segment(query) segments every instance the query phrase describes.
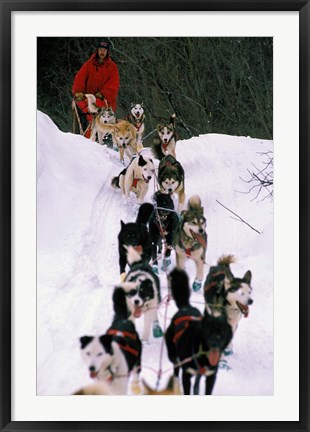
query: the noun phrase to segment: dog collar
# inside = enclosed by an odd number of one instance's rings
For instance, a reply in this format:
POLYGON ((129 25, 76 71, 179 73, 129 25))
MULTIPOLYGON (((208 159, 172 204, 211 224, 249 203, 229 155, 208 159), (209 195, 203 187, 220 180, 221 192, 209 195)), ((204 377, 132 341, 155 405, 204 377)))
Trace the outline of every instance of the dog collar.
POLYGON ((142 180, 138 178, 133 178, 132 187, 135 188, 137 187, 137 184, 139 180, 142 180))
POLYGON ((193 243, 193 245, 191 247, 187 248, 185 246, 182 240, 183 239, 180 239, 179 246, 184 250, 186 255, 190 257, 192 252, 202 247, 201 243, 190 238, 191 237, 185 236, 189 239, 189 243, 193 243))
POLYGON ((134 126, 137 130, 138 132, 140 128, 141 128, 142 124, 142 122, 136 122, 135 121, 134 126))

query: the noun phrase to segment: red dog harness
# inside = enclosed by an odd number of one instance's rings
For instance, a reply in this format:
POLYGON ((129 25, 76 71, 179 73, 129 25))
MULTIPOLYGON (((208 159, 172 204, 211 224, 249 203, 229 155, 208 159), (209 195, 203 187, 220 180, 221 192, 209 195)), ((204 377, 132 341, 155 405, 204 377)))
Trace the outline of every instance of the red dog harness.
POLYGON ((179 330, 175 333, 173 338, 173 342, 176 343, 177 341, 182 335, 189 326, 191 321, 200 321, 202 320, 202 316, 198 317, 190 315, 186 315, 188 316, 183 316, 179 317, 174 320, 174 326, 176 327, 181 324, 182 324, 180 330, 179 330))
MULTIPOLYGON (((121 338, 125 338, 126 337, 131 339, 134 341, 138 340, 137 339, 137 335, 136 334, 125 331, 121 331, 116 329, 109 329, 107 333, 109 335, 116 336, 121 338)), ((123 344, 119 342, 117 342, 119 346, 122 350, 126 351, 134 355, 134 356, 138 356, 140 354, 139 353, 136 349, 132 348, 129 344, 123 344)))

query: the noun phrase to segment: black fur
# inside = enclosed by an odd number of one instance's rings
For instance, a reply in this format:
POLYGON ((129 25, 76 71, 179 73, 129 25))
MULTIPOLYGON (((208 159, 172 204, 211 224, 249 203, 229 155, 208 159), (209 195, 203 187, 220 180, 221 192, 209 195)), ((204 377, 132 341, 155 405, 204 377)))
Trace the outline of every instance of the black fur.
POLYGON ((120 273, 125 272, 127 261, 127 252, 124 246, 142 247, 142 252, 141 257, 143 261, 149 262, 151 258, 152 250, 152 245, 150 235, 147 226, 148 221, 153 211, 154 207, 151 203, 145 203, 140 206, 136 221, 134 222, 125 223, 121 220, 121 229, 118 236, 119 252, 119 259, 120 273))
POLYGON ((81 349, 83 349, 95 338, 92 336, 82 336, 81 338, 80 336, 81 349))
POLYGON ((119 179, 121 175, 125 175, 126 173, 127 168, 124 168, 120 173, 118 176, 113 177, 111 183, 112 187, 119 188, 120 188, 119 179))
POLYGON ((102 345, 107 353, 111 354, 112 356, 113 352, 112 345, 112 340, 113 340, 112 336, 106 334, 99 336, 99 340, 102 345))
MULTIPOLYGON (((232 337, 232 331, 231 327, 228 323, 225 315, 216 318, 207 314, 207 312, 202 316, 199 310, 191 306, 189 302, 189 294, 190 290, 188 280, 183 270, 175 269, 170 275, 171 290, 177 305, 180 305, 178 312, 174 315, 168 328, 165 337, 169 359, 175 365, 179 362, 191 358, 191 359, 182 365, 175 367, 175 375, 178 376, 180 367, 183 371, 182 376, 183 392, 187 395, 191 394, 191 374, 186 370, 189 368, 196 370, 198 374, 203 367, 214 373, 206 378, 206 394, 212 394, 218 368, 218 361, 221 354, 229 343, 232 337), (192 318, 178 323, 176 320, 184 317, 190 317, 192 318), (212 352, 216 352, 216 361, 211 357, 212 352)), ((194 392, 198 394, 199 377, 194 392)))
POLYGON ((174 206, 173 201, 170 195, 161 193, 160 191, 157 191, 154 196, 155 208, 149 220, 149 230, 152 243, 152 258, 153 264, 158 264, 157 257, 162 251, 162 242, 165 240, 167 246, 164 253, 164 257, 169 257, 171 254, 175 230, 178 224, 178 217, 174 211, 174 206), (167 209, 169 211, 161 210, 163 209, 167 209))
MULTIPOLYGON (((159 303, 161 300, 160 285, 160 281, 158 276, 153 271, 151 266, 147 263, 142 260, 141 261, 133 263, 127 275, 125 280, 128 281, 135 282, 139 277, 139 271, 149 273, 155 281, 155 282, 159 303), (136 276, 133 275, 134 272, 138 272, 136 276)), ((140 286, 137 288, 139 296, 144 300, 154 298, 154 287, 150 280, 148 279, 141 282, 140 286)))
POLYGON ((111 326, 108 330, 106 336, 110 337, 122 347, 129 347, 129 349, 123 349, 123 353, 125 357, 130 371, 136 366, 140 369, 141 363, 142 344, 133 322, 128 319, 130 312, 127 307, 126 296, 125 291, 120 287, 116 287, 113 294, 113 298, 114 318, 111 326), (127 335, 122 335, 121 332, 130 333, 127 335), (130 351, 130 348, 138 353, 136 354, 130 351))
POLYGON ((185 271, 181 271, 176 268, 170 272, 169 277, 169 288, 170 286, 172 296, 174 299, 178 308, 179 309, 183 307, 189 307, 190 305, 189 301, 190 297, 189 281, 187 273, 185 271))
POLYGON ((184 170, 181 164, 171 155, 167 155, 161 159, 158 169, 158 183, 161 188, 163 186, 161 186, 165 179, 169 179, 173 178, 181 184, 183 181, 183 186, 185 177, 184 170))
POLYGON ((113 301, 113 305, 114 313, 115 313, 113 321, 123 320, 127 320, 128 319, 130 315, 130 311, 128 310, 125 291, 120 287, 116 287, 114 291, 112 299, 113 301))

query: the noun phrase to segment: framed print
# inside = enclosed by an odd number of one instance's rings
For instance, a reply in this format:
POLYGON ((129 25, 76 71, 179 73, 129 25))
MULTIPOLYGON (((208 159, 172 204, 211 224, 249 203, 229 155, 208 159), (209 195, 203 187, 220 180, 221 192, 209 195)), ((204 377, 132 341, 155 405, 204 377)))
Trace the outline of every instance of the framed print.
POLYGON ((308 269, 309 17, 309 1, 236 1, 198 2, 21 2, 1 1, 2 44, 1 92, 2 96, 2 206, 1 430, 158 430, 163 429, 196 430, 309 430, 308 269))

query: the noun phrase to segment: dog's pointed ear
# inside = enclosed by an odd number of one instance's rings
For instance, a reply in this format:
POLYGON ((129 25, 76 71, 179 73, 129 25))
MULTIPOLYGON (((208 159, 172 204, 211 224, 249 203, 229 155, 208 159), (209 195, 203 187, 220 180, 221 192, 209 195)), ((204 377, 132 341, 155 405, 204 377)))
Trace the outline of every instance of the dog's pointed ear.
POLYGON ((138 162, 138 166, 141 166, 142 167, 146 165, 147 163, 141 154, 140 154, 138 162))
POLYGON ((142 101, 141 106, 143 109, 144 107, 144 103, 142 101))
POLYGON ((109 354, 113 354, 112 343, 112 335, 110 335, 104 334, 99 337, 99 340, 102 345, 107 353, 109 354))
POLYGON ((252 275, 250 270, 248 270, 245 274, 243 278, 244 281, 248 284, 252 283, 251 282, 252 275))
POLYGON ((95 338, 92 336, 82 336, 81 338, 80 336, 81 349, 83 349, 95 338))
POLYGON ((120 223, 121 221, 121 228, 124 228, 126 224, 121 220, 120 223))

